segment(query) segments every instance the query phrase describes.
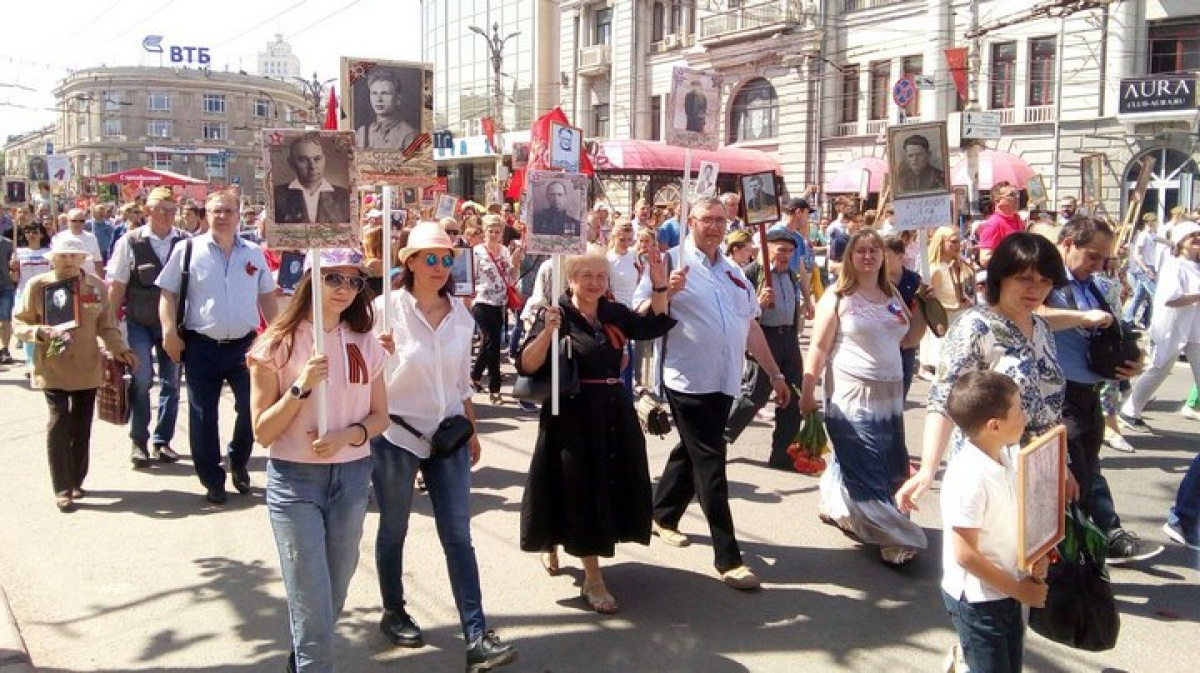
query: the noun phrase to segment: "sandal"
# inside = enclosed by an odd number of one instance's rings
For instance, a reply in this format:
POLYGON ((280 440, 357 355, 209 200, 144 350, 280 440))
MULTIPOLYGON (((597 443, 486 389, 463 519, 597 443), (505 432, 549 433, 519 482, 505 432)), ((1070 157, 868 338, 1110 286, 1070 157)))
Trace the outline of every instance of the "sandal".
POLYGON ((81 488, 76 488, 71 490, 71 497, 74 499, 80 499, 86 497, 86 491, 81 488))
POLYGON ((541 564, 548 575, 552 577, 560 576, 561 570, 557 553, 558 552, 552 551, 550 552, 545 552, 540 555, 541 564))
POLYGON ((74 500, 68 495, 56 497, 56 506, 59 511, 65 513, 73 512, 75 509, 74 500))
POLYGON ((491 393, 489 396, 489 400, 491 404, 498 405, 503 404, 503 396, 499 393, 491 393))
POLYGON ((608 591, 602 580, 598 582, 590 584, 585 582, 581 594, 591 609, 600 614, 615 614, 619 612, 619 606, 616 600, 608 591))
POLYGON ((916 552, 908 548, 900 546, 887 546, 880 549, 882 560, 887 564, 898 567, 905 565, 916 557, 916 552))

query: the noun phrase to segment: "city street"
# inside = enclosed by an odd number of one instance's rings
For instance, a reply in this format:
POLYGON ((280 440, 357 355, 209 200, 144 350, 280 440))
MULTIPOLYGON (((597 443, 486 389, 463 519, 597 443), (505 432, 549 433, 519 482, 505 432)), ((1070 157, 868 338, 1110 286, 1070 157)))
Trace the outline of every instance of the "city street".
MULTIPOLYGON (((765 591, 748 595, 726 588, 714 578, 706 526, 695 504, 680 527, 695 541, 690 548, 624 545, 609 564, 608 585, 623 605, 621 614, 606 618, 587 611, 578 595, 582 570, 564 555, 564 575, 546 576, 535 556, 518 551, 519 511, 525 471, 536 432, 537 419, 506 404, 500 409, 480 405, 485 452, 474 481, 474 533, 490 627, 520 648, 519 671, 652 671, 935 670, 954 638, 938 594, 940 536, 935 495, 926 497, 918 519, 930 534, 931 551, 901 571, 882 566, 874 549, 864 549, 816 520, 817 479, 764 469, 768 426, 758 421, 729 455, 735 519, 747 561, 764 579, 765 591)), ((87 497, 72 515, 59 514, 53 505, 44 451, 45 404, 14 367, 0 374, 0 405, 9 411, 0 450, 0 484, 5 504, 0 513, 0 579, 36 667, 43 671, 283 671, 288 644, 284 594, 263 500, 264 450, 252 462, 255 491, 218 508, 206 504, 188 461, 138 472, 129 468, 127 441, 118 427, 96 423, 87 497)), ((1172 545, 1153 562, 1112 571, 1124 623, 1117 649, 1098 654, 1076 652, 1028 635, 1028 671, 1189 671, 1200 661, 1191 646, 1200 616, 1200 573, 1195 552, 1172 545)), ((369 513, 359 569, 354 579, 340 630, 341 670, 461 671, 463 646, 427 499, 419 495, 408 544, 406 579, 410 610, 425 630, 427 646, 419 650, 394 649, 377 633, 379 607, 372 550, 377 514, 369 513)), ((1159 526, 1194 448, 1200 424, 1173 413, 1187 380, 1181 364, 1146 415, 1161 435, 1132 439, 1139 452, 1130 456, 1105 449, 1104 465, 1126 526, 1150 540, 1164 542, 1159 526)), ((651 475, 665 462, 669 441, 650 438, 651 475)), ((907 414, 911 446, 915 446, 924 411, 915 403, 907 414)), ((187 450, 185 413, 175 447, 187 450)), ((918 381, 911 397, 922 400, 927 385, 918 381)))

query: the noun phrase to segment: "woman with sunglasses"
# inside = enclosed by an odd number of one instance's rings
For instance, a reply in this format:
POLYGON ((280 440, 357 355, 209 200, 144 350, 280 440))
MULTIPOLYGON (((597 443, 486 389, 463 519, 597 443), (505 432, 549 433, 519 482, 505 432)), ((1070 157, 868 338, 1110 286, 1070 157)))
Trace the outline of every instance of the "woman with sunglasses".
POLYGON ((368 498, 372 461, 367 441, 387 426, 387 403, 382 372, 386 354, 371 332, 375 315, 366 293, 361 254, 347 248, 320 251, 323 288, 321 306, 324 331, 324 353, 315 352, 314 341, 312 271, 307 269, 298 285, 294 299, 258 338, 247 356, 251 377, 251 409, 255 436, 269 451, 266 498, 288 600, 292 645, 288 671, 332 671, 334 667, 334 633, 356 565, 368 498), (313 390, 319 383, 326 383, 325 403, 328 431, 319 437, 313 390))
POLYGON ((485 371, 489 373, 488 388, 491 403, 498 404, 501 400, 500 390, 501 386, 500 354, 502 334, 508 295, 507 288, 516 282, 523 248, 518 247, 512 254, 503 243, 504 226, 502 218, 497 215, 488 215, 483 218, 483 243, 474 246, 475 265, 477 270, 476 281, 476 295, 470 310, 480 330, 482 339, 478 356, 471 370, 471 380, 475 391, 482 392, 483 388, 481 380, 485 371))
POLYGON ((390 296, 389 324, 375 324, 382 343, 391 354, 385 374, 389 414, 393 422, 372 444, 374 488, 380 515, 375 555, 383 609, 380 629, 396 646, 414 648, 424 646, 422 631, 406 610, 403 553, 412 506, 415 476, 420 471, 431 501, 438 535, 445 554, 450 583, 467 649, 467 671, 486 670, 515 661, 516 649, 503 643, 487 626, 482 604, 479 571, 470 531, 470 495, 471 467, 480 459, 481 443, 474 434, 465 446, 448 455, 433 457, 428 439, 444 419, 462 414, 474 424, 470 371, 473 318, 461 302, 450 297, 453 242, 437 222, 421 222, 413 228, 398 257, 405 269, 401 289, 390 296))
MULTIPOLYGON (((17 241, 21 246, 16 249, 15 261, 18 267, 15 294, 15 306, 21 306, 24 290, 29 280, 33 277, 51 270, 49 236, 44 227, 36 223, 28 223, 20 230, 23 234, 23 241, 17 241)), ((26 365, 26 378, 30 377, 32 370, 34 343, 23 342, 26 365)))

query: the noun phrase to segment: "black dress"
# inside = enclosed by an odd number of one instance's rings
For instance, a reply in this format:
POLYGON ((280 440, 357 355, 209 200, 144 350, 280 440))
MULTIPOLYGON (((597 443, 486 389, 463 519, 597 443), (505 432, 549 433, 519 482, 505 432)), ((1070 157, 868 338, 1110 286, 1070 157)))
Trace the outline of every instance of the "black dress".
MULTIPOLYGON (((616 542, 650 543, 652 496, 644 438, 633 404, 623 384, 581 383, 578 394, 560 399, 560 415, 552 417, 549 403, 542 406, 538 433, 522 503, 521 548, 525 551, 545 551, 558 544, 573 556, 613 556, 616 542)), ((629 339, 654 339, 665 335, 676 323, 667 315, 638 315, 620 303, 601 299, 597 315, 601 327, 595 327, 564 296, 558 300, 563 314, 563 331, 569 334, 580 381, 619 379, 623 351, 613 343, 614 328, 629 339)), ((539 316, 526 341, 526 345, 544 329, 543 316, 539 316)), ((543 367, 551 366, 549 355, 543 367)))

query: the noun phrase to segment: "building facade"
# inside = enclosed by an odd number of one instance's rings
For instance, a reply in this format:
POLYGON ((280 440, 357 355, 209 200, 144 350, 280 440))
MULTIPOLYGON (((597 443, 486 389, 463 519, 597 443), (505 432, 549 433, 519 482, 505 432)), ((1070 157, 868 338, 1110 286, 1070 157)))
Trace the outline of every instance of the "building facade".
POLYGON ((301 66, 299 58, 295 55, 290 44, 284 40, 282 34, 275 34, 273 41, 268 43, 263 51, 257 54, 257 75, 278 79, 290 83, 294 77, 301 77, 301 66))
POLYGON ((82 177, 76 188, 81 194, 90 188, 85 178, 137 167, 171 171, 208 181, 213 186, 238 185, 249 200, 262 204, 261 129, 303 125, 307 118, 305 98, 295 86, 266 77, 199 70, 147 67, 116 67, 79 70, 60 82, 54 91, 61 114, 57 124, 62 147, 57 151, 71 158, 74 175, 82 177))
POLYGON ((45 157, 48 149, 52 153, 61 149, 61 141, 56 125, 49 125, 31 132, 16 136, 10 136, 4 146, 4 175, 8 176, 28 178, 30 159, 34 157, 45 157))

